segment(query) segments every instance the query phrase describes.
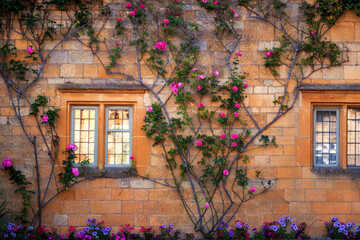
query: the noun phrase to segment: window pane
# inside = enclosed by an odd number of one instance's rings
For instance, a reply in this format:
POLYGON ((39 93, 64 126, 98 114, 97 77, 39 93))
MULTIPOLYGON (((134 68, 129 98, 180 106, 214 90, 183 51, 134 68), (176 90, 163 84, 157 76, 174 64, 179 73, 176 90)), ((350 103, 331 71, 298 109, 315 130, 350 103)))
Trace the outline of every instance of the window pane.
POLYGON ((119 108, 111 107, 107 109, 107 132, 106 136, 107 146, 107 165, 113 165, 111 164, 122 165, 130 165, 131 147, 131 134, 132 134, 130 126, 132 121, 131 116, 131 108, 119 108))
POLYGON ((338 128, 337 117, 338 111, 331 109, 327 110, 323 110, 317 109, 319 110, 315 110, 316 115, 315 120, 315 130, 314 157, 314 161, 316 165, 337 165, 338 161, 337 157, 338 145, 338 141, 337 136, 338 128))
POLYGON ((360 109, 358 108, 351 108, 349 109, 348 110, 347 131, 347 162, 348 166, 356 167, 360 166, 360 161, 357 160, 360 159, 360 109))
POLYGON ((96 144, 96 131, 97 115, 97 111, 95 107, 86 107, 82 108, 77 106, 73 111, 72 122, 72 142, 79 148, 75 152, 77 158, 74 160, 77 162, 81 161, 88 160, 90 164, 95 162, 96 144))

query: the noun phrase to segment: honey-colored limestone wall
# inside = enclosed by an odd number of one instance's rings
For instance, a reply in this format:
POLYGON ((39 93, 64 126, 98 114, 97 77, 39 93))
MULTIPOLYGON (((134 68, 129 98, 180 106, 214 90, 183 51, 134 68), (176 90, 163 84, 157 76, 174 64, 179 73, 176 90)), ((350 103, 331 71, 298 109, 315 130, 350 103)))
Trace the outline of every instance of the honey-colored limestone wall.
MULTIPOLYGON (((312 172, 313 162, 311 158, 311 121, 309 113, 309 105, 303 104, 303 98, 301 94, 294 108, 285 116, 272 125, 265 133, 271 136, 276 136, 278 147, 259 148, 247 153, 250 158, 250 175, 254 176, 256 169, 261 169, 265 178, 275 180, 274 188, 244 205, 239 211, 235 218, 247 222, 252 226, 258 227, 265 221, 271 221, 283 216, 290 216, 297 222, 305 222, 311 226, 310 233, 314 236, 324 235, 323 223, 334 215, 345 221, 354 221, 360 224, 360 180, 341 173, 326 175, 312 172)), ((137 226, 155 226, 171 223, 190 232, 192 227, 175 190, 141 178, 130 177, 118 179, 105 178, 81 182, 60 195, 44 209, 44 225, 54 225, 62 231, 69 225, 84 226, 88 218, 96 218, 117 229, 123 224, 129 224, 137 226)), ((247 89, 248 97, 245 102, 261 126, 271 121, 279 109, 271 103, 283 93, 283 88, 263 65, 264 61, 265 48, 276 44, 276 31, 269 25, 259 21, 246 19, 244 15, 236 21, 235 27, 242 32, 243 36, 236 51, 241 50, 243 56, 239 58, 242 72, 248 73, 246 79, 249 86, 247 89)), ((43 79, 32 87, 30 99, 35 99, 37 95, 44 94, 50 98, 51 104, 62 108, 60 117, 66 119, 66 97, 59 89, 64 84, 77 86, 90 85, 102 86, 111 84, 130 83, 119 76, 107 74, 99 62, 86 47, 76 40, 71 39, 62 43, 52 54, 43 74, 43 79)), ((344 45, 348 50, 349 61, 341 66, 317 72, 303 83, 308 84, 326 84, 331 85, 360 83, 360 18, 352 12, 347 12, 330 31, 327 37, 332 41, 344 45)), ((34 183, 34 163, 33 152, 23 133, 11 107, 4 84, 0 88, 0 159, 11 158, 16 168, 22 169, 28 178, 34 183)), ((199 23, 201 32, 199 42, 201 49, 197 66, 204 70, 219 70, 221 79, 227 79, 228 73, 225 61, 226 53, 213 35, 213 17, 204 13, 194 1, 186 8, 185 17, 199 23)), ((150 178, 171 183, 171 175, 167 170, 161 149, 151 147, 151 142, 145 139, 144 134, 138 132, 141 144, 137 146, 144 157, 135 156, 138 164, 138 173, 143 176, 148 173, 150 178)), ((20 209, 20 200, 4 171, 0 171, 0 200, 9 199, 11 209, 20 209)), ((123 53, 120 68, 127 72, 137 72, 134 51, 129 50, 123 53)), ((46 182, 50 167, 44 145, 39 144, 40 172, 42 182, 46 182)), ((113 10, 112 16, 101 37, 112 39, 117 10, 113 10)), ((69 143, 66 134, 66 121, 60 120, 58 128, 61 136, 61 147, 69 143)), ((25 116, 25 128, 35 135, 39 134, 32 116, 25 116)), ((139 111, 142 120, 146 107, 151 104, 152 98, 149 93, 145 93, 139 111)), ((25 52, 30 43, 14 34, 15 46, 25 52)), ((154 76, 144 65, 141 75, 149 82, 154 76)), ((115 0, 110 2, 115 9, 123 9, 123 2, 117 4, 115 0)), ((27 107, 22 107, 22 114, 28 115, 31 110, 27 107)), ((106 53, 102 45, 100 54, 106 62, 106 53)), ((354 98, 360 103, 360 95, 353 91, 354 98)), ((52 183, 51 194, 56 193, 55 183, 52 183)), ((284 78, 286 73, 280 68, 280 77, 284 78)), ((113 93, 115 102, 121 91, 113 93)), ((296 7, 295 1, 289 1, 289 5, 296 7)), ((295 84, 291 83, 290 92, 295 88, 295 84)), ((53 43, 48 41, 47 46, 52 47, 53 43)), ((137 121, 137 127, 141 126, 141 121, 137 121)), ((165 94, 169 93, 171 89, 166 89, 165 94)), ((65 156, 60 154, 59 161, 65 156)), ((187 194, 189 200, 192 195, 187 194)), ((177 111, 173 108, 172 113, 177 111)))

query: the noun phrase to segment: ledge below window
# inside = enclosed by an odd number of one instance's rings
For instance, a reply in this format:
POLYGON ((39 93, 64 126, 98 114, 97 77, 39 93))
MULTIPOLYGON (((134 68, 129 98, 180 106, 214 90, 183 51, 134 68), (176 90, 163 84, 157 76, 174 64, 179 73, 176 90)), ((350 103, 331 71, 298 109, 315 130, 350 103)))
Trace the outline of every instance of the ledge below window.
POLYGON ((100 170, 99 168, 95 167, 86 167, 88 168, 83 168, 83 173, 85 177, 95 177, 114 178, 137 177, 137 170, 133 168, 129 167, 120 167, 122 168, 116 167, 107 167, 103 169, 100 170))
POLYGON ((335 174, 339 174, 354 175, 359 176, 360 172, 360 168, 356 168, 358 167, 344 169, 339 167, 322 167, 316 166, 318 167, 313 167, 311 171, 314 173, 330 175, 335 174))

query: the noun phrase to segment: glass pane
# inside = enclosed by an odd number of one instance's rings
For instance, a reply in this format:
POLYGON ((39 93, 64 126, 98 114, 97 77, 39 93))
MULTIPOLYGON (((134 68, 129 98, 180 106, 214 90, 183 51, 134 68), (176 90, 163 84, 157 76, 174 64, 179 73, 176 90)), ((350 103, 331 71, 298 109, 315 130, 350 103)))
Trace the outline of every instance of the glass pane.
POLYGON ((356 136, 355 132, 349 132, 347 133, 348 141, 346 142, 350 143, 354 143, 355 141, 354 142, 355 138, 355 134, 356 136))
POLYGON ((322 153, 329 153, 330 151, 330 145, 328 144, 323 144, 322 153))
POLYGON ((115 158, 115 164, 122 164, 122 155, 116 155, 115 158))
POLYGON ((108 154, 114 154, 114 143, 108 143, 108 154))
POLYGON ((321 154, 317 154, 316 157, 316 164, 323 164, 322 157, 322 155, 321 154))
POLYGON ((117 154, 122 154, 123 152, 122 143, 116 143, 116 151, 115 149, 116 153, 117 154))
POLYGON ((77 157, 76 162, 82 161, 86 159, 90 159, 90 163, 94 163, 95 155, 94 156, 96 146, 95 141, 96 135, 95 137, 96 131, 95 126, 97 121, 96 116, 96 109, 74 109, 74 119, 73 121, 74 125, 72 130, 73 132, 73 139, 74 143, 79 149, 74 153, 78 155, 78 159, 77 157))
POLYGON ((80 120, 81 119, 78 120, 77 118, 74 122, 74 129, 76 130, 80 130, 81 129, 80 120))
POLYGON ((87 131, 81 131, 81 140, 79 141, 84 142, 89 142, 89 136, 87 131))
POLYGON ((123 120, 123 128, 125 129, 129 129, 130 128, 129 124, 129 120, 123 120))
POLYGON ((337 141, 336 133, 331 133, 330 136, 330 142, 332 143, 336 143, 337 141))
POLYGON ((355 154, 355 144, 348 144, 348 152, 346 153, 351 154, 355 154))
POLYGON ((89 119, 89 129, 91 130, 95 130, 95 119, 91 119, 90 121, 89 119))
POLYGON ((82 110, 76 109, 75 112, 75 118, 80 118, 80 111, 82 110))
POLYGON ((323 125, 323 132, 329 132, 330 131, 330 127, 329 124, 330 126, 329 122, 324 122, 323 125))
POLYGON ((74 131, 74 142, 80 142, 80 131, 74 131))
POLYGON ((358 108, 352 108, 348 110, 347 132, 347 162, 349 166, 360 166, 360 161, 357 161, 358 157, 360 160, 360 109, 358 108))
POLYGON ((348 166, 355 166, 356 165, 355 160, 355 155, 348 155, 347 160, 348 166))
POLYGON ((95 142, 95 131, 89 131, 89 142, 95 142))
POLYGON ((109 143, 113 143, 115 139, 115 133, 113 132, 108 132, 108 141, 109 143))
POLYGON ((123 159, 121 160, 123 160, 123 164, 129 164, 130 159, 129 161, 129 155, 123 155, 123 159))
POLYGON ((110 129, 114 129, 114 120, 109 119, 108 124, 108 128, 110 129))
POLYGON ((323 111, 323 121, 325 122, 326 121, 330 121, 330 112, 328 111, 323 111))
POLYGON ((114 164, 114 155, 108 155, 108 164, 114 164))
POLYGON ((336 122, 331 122, 330 125, 330 132, 336 132, 336 122))
POLYGON ((107 127, 108 146, 107 153, 108 155, 107 164, 115 164, 120 165, 125 164, 129 164, 130 150, 131 133, 130 126, 130 110, 124 109, 107 109, 108 120, 107 127), (129 130, 126 132, 123 130, 129 130))
POLYGON ((322 134, 321 133, 317 133, 316 136, 316 142, 322 142, 322 134))
POLYGON ((330 114, 330 121, 332 121, 336 122, 337 121, 336 116, 336 112, 335 111, 331 111, 330 114))
POLYGON ((90 117, 91 119, 95 119, 96 115, 95 117, 95 111, 94 110, 90 110, 90 117))
POLYGON ((316 110, 315 135, 315 163, 323 165, 330 164, 337 164, 337 150, 338 152, 337 145, 337 110, 316 110))
POLYGON ((355 109, 348 109, 348 119, 354 119, 355 117, 355 109))
POLYGON ((117 133, 116 134, 116 142, 122 142, 123 140, 123 136, 122 138, 123 133, 119 132, 117 133))
POLYGON ((318 122, 322 122, 323 121, 322 118, 322 111, 317 111, 317 116, 316 121, 318 122))
POLYGON ((93 155, 95 151, 95 144, 94 143, 90 143, 89 146, 89 154, 92 154, 93 155))

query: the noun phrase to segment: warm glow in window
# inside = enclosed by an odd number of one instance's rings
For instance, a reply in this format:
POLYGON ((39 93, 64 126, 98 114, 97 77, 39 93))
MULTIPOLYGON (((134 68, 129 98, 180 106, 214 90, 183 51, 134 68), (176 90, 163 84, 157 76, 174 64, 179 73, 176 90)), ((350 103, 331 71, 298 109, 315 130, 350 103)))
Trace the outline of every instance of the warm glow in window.
POLYGON ((79 148, 75 152, 77 157, 76 162, 88 160, 90 164, 94 164, 96 161, 96 156, 97 134, 97 107, 73 107, 72 112, 72 142, 79 148))
POLYGON ((106 141, 107 145, 106 150, 106 165, 130 165, 131 141, 131 108, 123 107, 108 107, 106 113, 107 117, 106 128, 106 141))

